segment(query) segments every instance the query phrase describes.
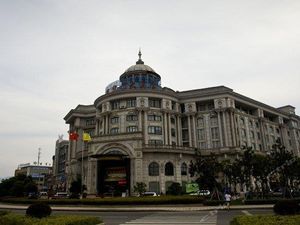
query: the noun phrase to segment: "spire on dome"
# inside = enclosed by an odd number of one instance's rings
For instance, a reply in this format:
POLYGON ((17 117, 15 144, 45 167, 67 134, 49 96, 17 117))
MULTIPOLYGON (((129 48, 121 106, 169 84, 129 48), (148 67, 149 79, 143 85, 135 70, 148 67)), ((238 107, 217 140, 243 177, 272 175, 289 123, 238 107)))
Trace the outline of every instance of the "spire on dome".
POLYGON ((141 51, 141 47, 139 50, 138 57, 139 55, 139 60, 135 63, 138 64, 144 64, 144 63, 141 58, 142 54, 141 51))

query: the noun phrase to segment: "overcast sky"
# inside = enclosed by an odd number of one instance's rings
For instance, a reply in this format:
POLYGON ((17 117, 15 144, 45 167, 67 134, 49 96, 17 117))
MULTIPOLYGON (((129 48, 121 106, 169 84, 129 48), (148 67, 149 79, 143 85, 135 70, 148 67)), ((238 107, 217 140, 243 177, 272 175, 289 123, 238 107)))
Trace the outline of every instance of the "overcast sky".
POLYGON ((64 122, 63 117, 79 104, 92 104, 96 98, 103 94, 106 86, 117 79, 130 66, 135 64, 139 47, 142 47, 142 60, 162 76, 162 85, 179 91, 225 85, 237 92, 272 106, 277 107, 289 104, 295 106, 297 114, 300 114, 300 1, 266 0, 207 1, 203 0, 166 1, 160 0, 143 1, 35 0, 20 1, 8 0, 0 0, 0 177, 12 176, 18 164, 37 161, 38 147, 42 149, 41 162, 50 162, 55 149, 55 142, 59 134, 63 134, 66 139, 68 127, 64 122))

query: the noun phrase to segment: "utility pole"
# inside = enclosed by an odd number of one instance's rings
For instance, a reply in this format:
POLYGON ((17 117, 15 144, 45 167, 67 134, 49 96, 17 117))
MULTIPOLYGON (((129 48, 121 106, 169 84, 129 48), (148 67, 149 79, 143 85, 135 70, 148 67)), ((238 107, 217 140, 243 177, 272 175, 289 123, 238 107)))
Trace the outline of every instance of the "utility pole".
POLYGON ((38 191, 41 191, 40 184, 40 161, 41 151, 41 147, 39 147, 38 150, 38 167, 36 168, 38 171, 38 191))
POLYGON ((38 167, 40 165, 39 162, 40 162, 41 148, 39 146, 38 151, 38 167))

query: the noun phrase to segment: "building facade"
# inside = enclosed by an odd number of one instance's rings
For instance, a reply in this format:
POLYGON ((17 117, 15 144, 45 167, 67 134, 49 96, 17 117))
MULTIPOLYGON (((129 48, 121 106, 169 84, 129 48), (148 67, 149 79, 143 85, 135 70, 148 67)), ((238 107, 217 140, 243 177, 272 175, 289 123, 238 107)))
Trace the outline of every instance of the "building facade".
POLYGON ((293 151, 295 155, 300 156, 300 117, 295 114, 295 108, 289 105, 279 108, 275 108, 237 93, 227 87, 221 86, 178 92, 166 87, 161 87, 161 77, 150 67, 144 64, 139 53, 139 60, 122 74, 119 79, 108 86, 105 90, 105 94, 96 99, 93 105, 79 105, 68 113, 64 118, 69 127, 69 132, 76 132, 80 135, 78 141, 70 141, 67 162, 67 184, 81 176, 86 187, 89 195, 104 195, 111 192, 117 195, 124 191, 133 195, 133 186, 138 182, 143 182, 147 184, 147 190, 165 194, 169 186, 174 182, 184 184, 191 181, 188 171, 189 162, 194 159, 195 149, 199 149, 203 155, 213 152, 221 158, 237 158, 242 146, 250 146, 257 151, 268 152, 275 141, 279 138, 289 151, 293 151), (86 143, 82 141, 82 132, 90 133, 93 141, 86 143))
POLYGON ((33 180, 37 185, 38 189, 38 191, 47 191, 49 187, 48 184, 49 175, 50 177, 52 174, 52 166, 48 165, 32 165, 29 163, 25 163, 27 164, 20 164, 18 167, 15 171, 15 176, 22 174, 27 176, 31 176, 33 180))
POLYGON ((66 190, 66 164, 68 152, 69 145, 69 141, 67 140, 58 139, 56 142, 55 149, 55 155, 53 159, 53 190, 56 191, 65 192, 66 190))

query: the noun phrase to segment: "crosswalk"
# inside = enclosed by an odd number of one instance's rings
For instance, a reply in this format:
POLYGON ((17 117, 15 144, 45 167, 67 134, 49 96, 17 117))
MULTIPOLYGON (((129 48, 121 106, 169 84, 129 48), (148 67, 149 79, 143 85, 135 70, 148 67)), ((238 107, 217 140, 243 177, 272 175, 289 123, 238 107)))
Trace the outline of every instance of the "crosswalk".
POLYGON ((165 215, 167 214, 160 215, 160 213, 156 213, 151 215, 149 215, 136 219, 127 222, 119 225, 173 225, 216 225, 217 221, 217 210, 213 210, 215 211, 206 212, 205 214, 193 215, 187 215, 183 216, 182 214, 178 215, 171 214, 169 215, 165 215))

